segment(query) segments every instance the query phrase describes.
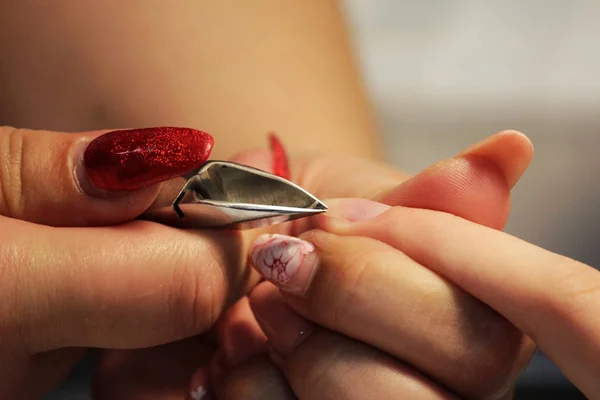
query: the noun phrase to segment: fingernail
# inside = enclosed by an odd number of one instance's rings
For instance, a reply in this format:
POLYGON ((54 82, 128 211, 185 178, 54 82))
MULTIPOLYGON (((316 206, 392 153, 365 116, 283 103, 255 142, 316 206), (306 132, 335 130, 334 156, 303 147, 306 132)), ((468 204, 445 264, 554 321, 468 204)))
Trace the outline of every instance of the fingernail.
POLYGON ((83 166, 89 182, 98 189, 110 191, 128 191, 135 190, 184 175, 198 168, 209 158, 214 142, 212 136, 204 132, 187 128, 165 127, 113 131, 100 136, 90 142, 83 154, 83 166))
POLYGON ((265 234, 258 237, 252 245, 249 254, 250 261, 254 268, 266 279, 285 291, 293 294, 302 295, 309 285, 318 264, 318 259, 314 245, 309 242, 293 237, 277 234, 265 234))
POLYGON ((276 360, 284 356, 290 355, 300 343, 306 339, 314 330, 312 323, 301 316, 288 306, 278 290, 274 290, 273 286, 268 283, 263 283, 256 287, 251 294, 251 308, 261 328, 267 337, 269 351, 276 360))
POLYGON ((272 170, 274 174, 286 179, 290 178, 289 164, 289 160, 285 150, 279 138, 274 132, 270 132, 269 135, 270 148, 272 156, 272 170))
POLYGON ((213 398, 210 392, 210 385, 208 372, 206 368, 201 368, 194 373, 190 381, 189 392, 186 400, 208 400, 213 398))
POLYGON ((327 201, 328 211, 324 216, 343 220, 347 222, 358 222, 374 218, 389 210, 391 206, 366 199, 352 198, 350 199, 338 199, 327 201))

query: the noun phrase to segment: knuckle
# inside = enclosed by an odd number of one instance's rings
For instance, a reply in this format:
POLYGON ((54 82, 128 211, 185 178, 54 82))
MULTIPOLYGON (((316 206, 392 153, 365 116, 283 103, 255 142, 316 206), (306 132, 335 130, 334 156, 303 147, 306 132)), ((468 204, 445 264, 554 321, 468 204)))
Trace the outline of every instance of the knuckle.
POLYGON ((470 341, 466 350, 458 356, 454 365, 460 365, 462 368, 454 368, 450 378, 451 384, 459 393, 474 398, 493 399, 500 398, 509 392, 522 369, 527 365, 535 349, 533 342, 525 336, 509 322, 498 316, 477 333, 477 337, 470 341))
POLYGON ((327 393, 327 388, 331 374, 329 373, 333 365, 336 363, 339 353, 335 351, 336 347, 324 346, 323 333, 315 332, 312 336, 305 341, 298 350, 296 350, 288 360, 287 365, 288 377, 293 388, 300 393, 306 398, 317 398, 324 393, 327 393))
POLYGON ((25 130, 7 127, 2 127, 0 130, 0 157, 3 161, 0 165, 0 214, 12 217, 20 215, 23 207, 23 158, 25 154, 26 140, 25 130))
POLYGON ((217 299, 215 291, 219 277, 215 275, 215 271, 221 271, 218 260, 213 257, 209 252, 200 252, 182 244, 174 244, 171 251, 173 263, 178 266, 174 268, 169 287, 167 305, 168 322, 178 337, 186 337, 204 331, 214 324, 219 314, 221 302, 217 299))

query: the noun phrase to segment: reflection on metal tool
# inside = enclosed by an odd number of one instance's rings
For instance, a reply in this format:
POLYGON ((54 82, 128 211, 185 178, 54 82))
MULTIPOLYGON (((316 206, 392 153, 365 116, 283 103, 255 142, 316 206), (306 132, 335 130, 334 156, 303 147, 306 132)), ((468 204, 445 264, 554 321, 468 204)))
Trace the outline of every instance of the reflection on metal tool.
POLYGON ((325 212, 328 208, 324 203, 297 185, 280 177, 258 169, 230 162, 220 161, 208 161, 195 172, 187 176, 187 182, 171 206, 153 210, 141 217, 180 228, 209 228, 250 229, 262 226, 276 224, 295 219, 314 215, 325 212))

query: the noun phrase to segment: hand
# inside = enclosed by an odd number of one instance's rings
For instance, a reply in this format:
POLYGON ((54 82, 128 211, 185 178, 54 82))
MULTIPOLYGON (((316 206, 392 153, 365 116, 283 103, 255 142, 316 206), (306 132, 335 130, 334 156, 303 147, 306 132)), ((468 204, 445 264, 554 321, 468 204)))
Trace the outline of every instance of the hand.
POLYGON ((57 384, 81 357, 87 347, 116 348, 136 348, 154 346, 192 336, 207 330, 226 307, 256 283, 256 279, 248 275, 243 251, 256 233, 194 232, 176 229, 145 221, 129 222, 168 194, 167 185, 156 184, 196 167, 208 157, 210 140, 197 132, 187 131, 182 135, 156 133, 145 135, 146 141, 123 134, 99 137, 102 132, 71 134, 2 128, 0 132, 0 273, 0 398, 36 398, 57 384), (175 166, 164 160, 140 160, 138 155, 159 147, 172 155, 182 155, 176 143, 184 137, 187 141, 185 148, 193 150, 175 166), (125 159, 122 153, 108 154, 133 140, 137 150, 125 159), (139 162, 152 162, 152 170, 144 166, 138 170, 139 162), (110 190, 127 187, 127 191, 110 190))
MULTIPOLYGON (((347 398, 449 398, 457 394, 470 398, 508 398, 516 376, 526 364, 533 349, 532 342, 489 308, 449 282, 408 257, 396 243, 385 242, 391 223, 379 224, 378 236, 371 232, 367 235, 352 229, 357 221, 374 217, 388 209, 387 205, 364 201, 344 200, 331 203, 331 212, 317 218, 316 229, 299 236, 306 241, 280 236, 260 238, 252 251, 252 261, 263 274, 282 289, 283 296, 270 283, 262 283, 250 294, 250 303, 260 326, 269 340, 271 361, 282 369, 280 374, 264 357, 241 361, 238 354, 248 350, 238 347, 236 355, 231 349, 245 334, 239 334, 234 338, 223 335, 223 349, 211 369, 220 371, 223 363, 235 366, 231 371, 220 374, 212 383, 219 399, 238 398, 347 398), (274 274, 273 260, 282 255, 287 264, 286 275, 274 274)), ((520 136, 511 135, 492 138, 476 150, 492 156, 513 185, 532 155, 529 143, 520 136)), ((257 331, 256 321, 240 304, 228 312, 229 327, 257 331)), ((488 191, 480 189, 472 203, 466 202, 466 209, 474 215, 488 191)), ((206 370, 200 370, 193 379, 191 388, 207 384, 206 370)), ((419 182, 439 173, 439 166, 412 180, 419 182)), ((482 189, 504 188, 504 195, 500 199, 508 200, 507 185, 490 185, 488 180, 482 189)), ((492 225, 499 218, 493 214, 481 214, 482 223, 492 225)), ((410 188, 406 190, 400 198, 411 197, 410 188)), ((479 182, 459 179, 462 183, 479 182)), ((410 181, 401 186, 412 187, 410 181)), ((465 215, 459 208, 455 214, 465 215)), ((451 177, 460 178, 456 171, 451 177)), ((410 232, 410 223, 405 229, 410 232)))
MULTIPOLYGON (((390 167, 358 159, 304 158, 292 168, 301 178, 296 180, 321 198, 347 196, 374 198, 390 203, 444 210, 455 213, 496 228, 501 228, 505 223, 509 207, 509 191, 526 167, 531 157, 531 149, 528 141, 518 134, 508 132, 497 135, 470 149, 460 156, 441 162, 399 185, 407 176, 390 167)), ((182 395, 179 389, 183 375, 191 374, 190 363, 183 362, 191 357, 184 344, 178 344, 171 353, 163 348, 148 349, 144 356, 134 356, 128 352, 114 352, 105 358, 99 377, 97 393, 103 398, 141 398, 164 399, 182 395), (150 387, 142 379, 134 381, 135 376, 152 376, 156 386, 150 387)), ((236 391, 246 387, 258 395, 261 391, 254 385, 247 385, 238 379, 245 374, 238 367, 245 364, 245 371, 255 377, 265 373, 271 376, 279 376, 279 372, 262 367, 274 367, 268 360, 259 359, 259 365, 253 366, 249 359, 265 351, 265 338, 248 307, 248 298, 243 298, 220 321, 219 331, 221 350, 213 359, 213 370, 225 369, 220 380, 234 399, 243 395, 236 391)), ((514 377, 498 376, 496 371, 514 368, 515 372, 523 366, 533 351, 532 344, 517 333, 509 337, 494 336, 491 340, 474 335, 477 343, 489 343, 490 349, 481 349, 462 360, 461 366, 470 366, 479 354, 484 356, 478 363, 485 363, 486 379, 481 379, 465 374, 470 386, 487 393, 501 386, 510 386, 514 377), (501 349, 513 356, 495 360, 493 355, 501 349)), ((500 330, 515 330, 495 313, 489 313, 483 321, 475 315, 466 315, 464 328, 443 326, 434 332, 448 330, 459 339, 470 328, 487 324, 500 330)), ((261 167, 262 152, 249 152, 240 160, 261 167)), ((200 369, 193 379, 191 388, 195 390, 199 382, 206 384, 206 370, 200 369)), ((292 227, 298 233, 310 228, 304 220, 292 227)), ((254 379, 265 388, 278 388, 260 379, 254 379)), ((454 305, 451 309, 453 315, 459 315, 462 305, 454 305)), ((465 296, 474 309, 481 309, 479 303, 465 296)), ((196 367, 206 365, 199 358, 196 367)), ((443 303, 448 297, 441 296, 438 300, 443 303)), ((442 356, 456 357, 456 353, 442 356)), ((437 343, 434 337, 430 337, 433 344, 437 343)), ((493 327, 489 332, 497 332, 493 327)), ((283 390, 289 390, 286 384, 283 390)))
POLYGON ((451 281, 495 310, 534 340, 543 352, 548 355, 574 384, 590 399, 600 398, 600 324, 597 316, 600 311, 600 272, 591 266, 548 251, 501 232, 494 231, 453 216, 424 210, 415 210, 397 207, 370 221, 364 221, 345 231, 343 235, 368 235, 400 249, 416 261, 427 265, 433 271, 451 281), (384 229, 388 232, 385 236, 380 234, 384 229))

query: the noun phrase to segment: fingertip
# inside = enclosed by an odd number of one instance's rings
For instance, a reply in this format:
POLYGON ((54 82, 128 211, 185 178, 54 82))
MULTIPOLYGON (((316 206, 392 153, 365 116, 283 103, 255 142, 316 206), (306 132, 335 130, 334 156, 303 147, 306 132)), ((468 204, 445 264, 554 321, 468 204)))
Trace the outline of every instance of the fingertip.
POLYGON ((434 165, 404 182, 388 194, 382 201, 389 205, 436 210, 450 213, 483 225, 499 229, 503 227, 506 222, 510 206, 510 195, 505 178, 504 173, 499 165, 490 158, 468 154, 464 156, 448 159, 434 165))
POLYGON ((479 142, 460 153, 457 157, 474 156, 479 156, 487 158, 497 164, 502 171, 506 180, 509 189, 513 188, 521 177, 529 165, 533 157, 534 151, 533 145, 531 141, 526 135, 519 131, 513 130, 504 130, 479 142))

